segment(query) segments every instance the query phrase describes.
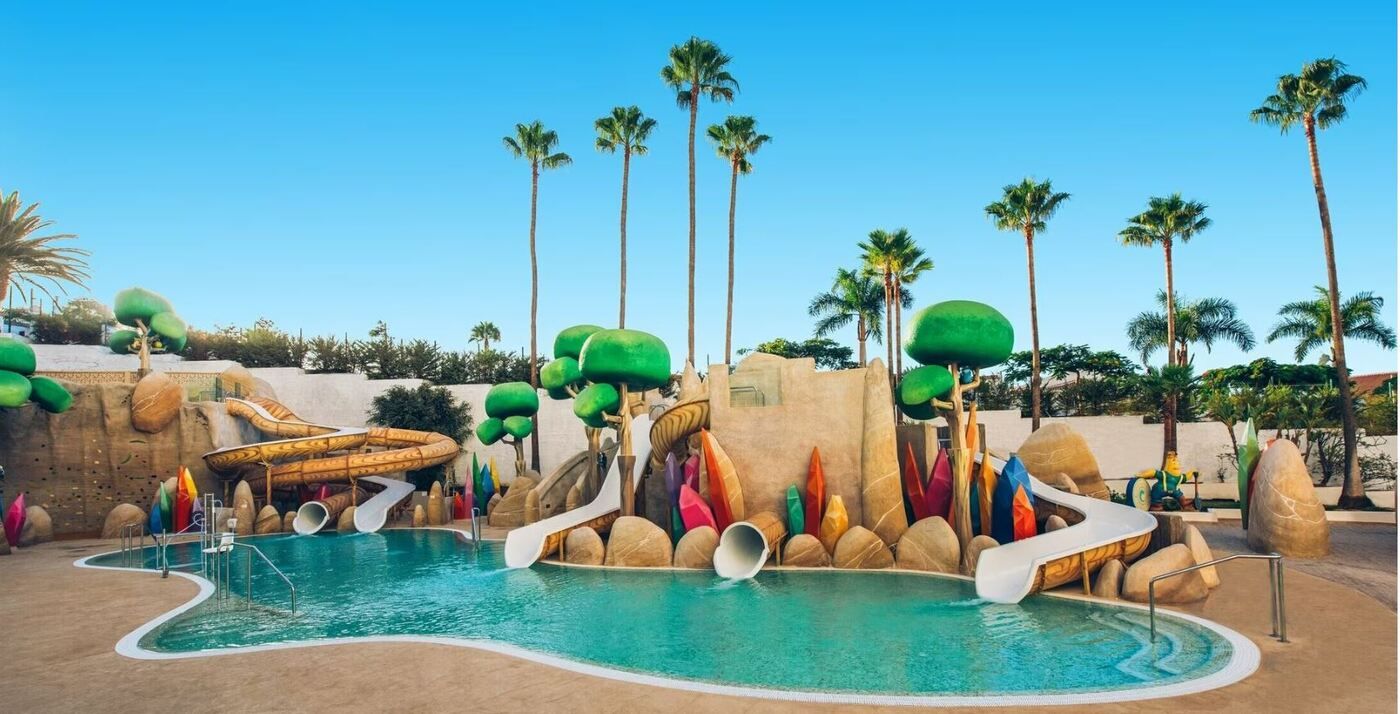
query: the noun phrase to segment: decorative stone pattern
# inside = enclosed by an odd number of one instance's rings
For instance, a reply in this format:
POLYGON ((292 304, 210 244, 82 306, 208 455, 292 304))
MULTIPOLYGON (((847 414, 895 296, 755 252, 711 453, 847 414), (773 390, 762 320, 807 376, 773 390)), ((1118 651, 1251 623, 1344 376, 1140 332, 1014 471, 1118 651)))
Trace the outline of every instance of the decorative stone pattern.
POLYGON ((184 397, 184 393, 181 387, 163 373, 152 372, 141 379, 136 385, 132 393, 130 415, 132 426, 138 431, 150 434, 162 431, 178 416, 184 397))
POLYGON ((1121 560, 1114 559, 1107 562, 1100 569, 1094 581, 1091 592, 1093 596, 1104 599, 1115 600, 1119 599, 1125 572, 1125 566, 1121 560))
POLYGON ((1302 456, 1291 441, 1280 439, 1264 450, 1256 467, 1254 488, 1249 510, 1248 546, 1257 552, 1276 552, 1289 557, 1320 558, 1330 553, 1330 529, 1323 506, 1318 499, 1302 456))
POLYGON ((642 567, 669 567, 673 560, 673 549, 668 535, 660 528, 646 519, 633 516, 624 516, 617 519, 613 525, 606 546, 604 564, 611 566, 642 567))
POLYGON ((1085 439, 1065 423, 1053 422, 1044 425, 1025 440, 1016 453, 1032 476, 1046 480, 1058 474, 1065 474, 1077 485, 1080 493, 1086 496, 1104 499, 1109 498, 1109 490, 1104 482, 1097 462, 1085 439))
POLYGON ((121 503, 111 510, 104 521, 100 537, 104 539, 120 538, 122 528, 129 524, 141 525, 143 529, 147 523, 147 513, 139 507, 129 503, 121 503))
POLYGON ((603 542, 599 535, 593 528, 581 527, 570 530, 564 541, 565 561, 574 564, 595 566, 604 564, 605 550, 603 542))
POLYGON ((862 525, 872 531, 887 545, 895 544, 908 526, 904 505, 898 460, 896 454, 896 431, 891 406, 893 398, 886 371, 880 359, 875 357, 865 375, 864 414, 861 463, 862 525))
MULTIPOLYGON (((1196 561, 1190 549, 1185 544, 1176 544, 1152 554, 1132 564, 1126 571, 1121 592, 1123 599, 1138 602, 1148 602, 1149 581, 1158 575, 1194 565, 1196 561)), ((1196 602, 1208 596, 1209 590, 1199 571, 1191 571, 1186 573, 1159 581, 1155 587, 1156 602, 1168 604, 1196 602)))
POLYGON ((831 558, 817 537, 803 533, 792 537, 785 546, 783 562, 783 566, 796 567, 826 567, 831 565, 831 558))
POLYGON ((837 543, 833 557, 833 565, 838 568, 857 569, 881 569, 894 567, 895 563, 889 549, 875 533, 863 526, 856 526, 849 529, 837 543))
POLYGON ((897 567, 903 569, 945 573, 958 573, 960 568, 961 550, 956 533, 942 516, 933 516, 918 521, 902 535, 895 550, 897 567))
POLYGON ((962 563, 962 572, 969 576, 975 576, 977 565, 983 552, 988 549, 998 547, 999 543, 993 537, 985 535, 977 535, 970 540, 963 556, 962 563))
MULTIPOLYGON (((521 475, 517 477, 512 483, 506 495, 492 511, 488 519, 488 524, 492 526, 510 528, 526 525, 526 511, 530 496, 537 483, 533 477, 521 475)), ((538 507, 538 494, 535 494, 535 500, 538 507)))
POLYGON ((675 567, 693 569, 713 569, 714 553, 718 545, 719 535, 714 529, 708 526, 702 526, 686 532, 676 544, 673 561, 675 567))

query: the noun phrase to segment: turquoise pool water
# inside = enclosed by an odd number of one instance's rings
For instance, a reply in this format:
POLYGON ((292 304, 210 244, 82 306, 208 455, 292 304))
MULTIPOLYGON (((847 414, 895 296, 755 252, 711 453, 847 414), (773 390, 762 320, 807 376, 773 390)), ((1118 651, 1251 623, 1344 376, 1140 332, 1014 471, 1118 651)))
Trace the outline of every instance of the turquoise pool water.
MULTIPOLYGON (((1011 606, 978 601, 969 581, 884 572, 764 571, 751 581, 727 582, 705 572, 601 570, 542 565, 528 570, 505 570, 499 544, 484 544, 478 552, 449 531, 393 530, 375 534, 260 537, 252 540, 298 585, 297 614, 280 611, 290 605, 284 587, 268 569, 256 566, 253 580, 259 607, 249 610, 208 600, 158 626, 141 638, 140 647, 157 652, 187 652, 329 638, 387 635, 420 635, 491 640, 562 658, 632 672, 741 687, 879 695, 973 695, 1056 694, 1140 688, 1200 678, 1223 669, 1231 658, 1232 645, 1213 630, 1180 618, 1159 617, 1157 645, 1147 643, 1147 612, 1041 595, 1011 606)), ((173 562, 195 559, 193 546, 171 546, 173 562)), ((92 565, 118 566, 115 554, 90 559, 92 565)), ((242 593, 244 565, 239 555, 234 591, 242 593)))

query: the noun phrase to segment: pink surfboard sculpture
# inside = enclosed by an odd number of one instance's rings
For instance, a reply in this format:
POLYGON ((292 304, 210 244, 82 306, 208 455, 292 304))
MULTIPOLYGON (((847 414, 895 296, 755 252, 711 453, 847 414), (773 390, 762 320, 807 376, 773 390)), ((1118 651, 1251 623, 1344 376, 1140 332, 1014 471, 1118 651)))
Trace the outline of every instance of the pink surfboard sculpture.
POLYGON ((948 518, 953 495, 953 482, 951 465, 947 449, 940 449, 936 458, 925 493, 927 507, 926 512, 927 516, 940 516, 946 519, 948 518))
POLYGON ((694 490, 698 493, 699 487, 699 468, 700 458, 698 454, 694 454, 687 458, 683 465, 684 477, 684 483, 694 490))
POLYGON ((696 491, 687 484, 683 484, 680 489, 678 500, 682 522, 687 532, 702 526, 708 526, 718 531, 717 524, 710 508, 696 491))
POLYGON ((11 547, 18 547, 20 534, 25 520, 25 499, 24 494, 20 493, 5 512, 3 523, 5 538, 11 547))

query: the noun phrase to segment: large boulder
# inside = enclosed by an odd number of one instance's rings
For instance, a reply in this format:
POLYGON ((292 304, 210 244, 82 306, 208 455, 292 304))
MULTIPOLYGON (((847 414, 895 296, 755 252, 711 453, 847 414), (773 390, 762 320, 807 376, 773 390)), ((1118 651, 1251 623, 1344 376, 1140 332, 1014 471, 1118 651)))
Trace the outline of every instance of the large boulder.
POLYGON ((632 516, 622 516, 613 524, 606 546, 604 564, 611 566, 636 567, 669 567, 673 560, 673 550, 668 534, 648 519, 632 516))
POLYGON ((1066 424, 1055 422, 1043 426, 1026 439, 1016 453, 1030 474, 1047 482, 1058 474, 1064 474, 1075 483, 1080 493, 1086 496, 1104 499, 1109 499, 1109 490, 1104 482, 1097 462, 1085 439, 1066 424))
POLYGON ((994 548, 1000 545, 996 539, 987 535, 977 535, 970 540, 964 552, 962 562, 962 572, 969 576, 975 576, 977 565, 983 552, 988 549, 994 548))
POLYGON ((352 505, 345 508, 339 515, 336 525, 337 532, 358 532, 354 520, 356 510, 356 506, 352 505))
POLYGON ((493 493, 487 504, 486 511, 489 525, 490 514, 493 513, 503 499, 500 493, 493 493))
MULTIPOLYGON (((527 506, 530 500, 530 496, 537 483, 533 477, 521 475, 515 478, 504 497, 492 511, 488 519, 488 524, 492 526, 511 528, 527 524, 526 516, 527 506)), ((538 510, 538 494, 535 498, 538 510)))
MULTIPOLYGON (((139 507, 129 503, 122 503, 113 508, 105 518, 100 537, 104 539, 120 538, 122 528, 130 523, 144 527, 147 522, 147 513, 139 507)), ((143 531, 136 531, 137 536, 143 531)))
POLYGON ((1068 527, 1068 525, 1064 518, 1057 514, 1052 514, 1045 520, 1043 532, 1047 533, 1068 527))
POLYGON ((295 533, 294 525, 295 519, 297 514, 295 510, 290 510, 284 515, 281 528, 281 533, 295 533))
POLYGON ((429 490, 426 502, 426 513, 427 525, 434 526, 438 526, 443 525, 443 516, 442 489, 439 482, 434 481, 429 490))
POLYGON ((947 573, 958 573, 960 568, 961 550, 956 533, 942 516, 933 516, 918 521, 906 530, 899 540, 896 549, 896 566, 902 569, 947 573))
POLYGON ((38 506, 30 506, 25 509, 25 519, 19 537, 18 544, 22 547, 27 547, 53 540, 53 528, 52 521, 46 510, 38 506))
POLYGON ((714 554, 718 544, 719 536, 715 529, 707 525, 688 530, 676 544, 673 559, 674 566, 678 568, 699 569, 713 569, 714 554))
POLYGON ((854 526, 845 532, 837 543, 833 557, 833 565, 838 568, 855 569, 882 569, 895 567, 894 559, 888 547, 873 531, 861 526, 854 526))
POLYGON ((140 379, 131 395, 131 423, 136 430, 146 433, 158 433, 168 426, 179 414, 184 395, 183 389, 169 377, 161 373, 153 372, 140 379))
POLYGON ((790 538, 784 549, 783 565, 793 567, 827 567, 831 565, 831 558, 819 539, 813 535, 802 533, 790 538))
POLYGON ((412 527, 423 527, 427 525, 427 519, 426 512, 421 504, 419 504, 414 506, 412 513, 412 527))
POLYGON ((1075 481, 1066 474, 1062 472, 1057 472, 1045 478, 1039 479, 1044 483, 1052 487, 1065 492, 1076 494, 1080 493, 1079 488, 1075 481))
MULTIPOLYGON (((1190 549, 1185 544, 1175 544, 1154 553, 1133 563, 1127 570, 1124 576, 1121 592, 1123 599, 1138 602, 1148 602, 1149 583, 1155 576, 1195 565, 1196 561, 1190 549)), ((1159 581, 1155 587, 1156 603, 1186 603, 1198 601, 1208 596, 1209 590, 1199 571, 1192 571, 1159 581)))
POLYGON ((1317 498, 1310 475, 1302 456, 1291 441, 1280 439, 1267 448, 1260 457, 1253 477, 1255 481, 1250 503, 1247 539, 1249 547, 1258 552, 1276 552, 1289 557, 1319 558, 1330 553, 1330 529, 1323 506, 1317 498))
MULTIPOLYGON (((243 505, 252 510, 254 503, 254 499, 251 488, 246 481, 240 480, 235 487, 232 502, 232 507, 235 511, 243 505)), ((167 488, 171 484, 167 482, 167 488)))
POLYGON ((605 550, 603 542, 598 533, 592 527, 581 527, 570 530, 564 541, 564 560, 568 563, 593 566, 602 565, 605 557, 605 550))
POLYGON ((274 534, 280 532, 282 524, 282 519, 274 506, 269 505, 265 505, 257 516, 254 525, 254 535, 274 534))
MULTIPOLYGON (((1215 559, 1204 537, 1194 525, 1187 525, 1183 538, 1182 543, 1190 549, 1197 564, 1205 563, 1215 559)), ((1208 588, 1214 589, 1220 585, 1220 579, 1215 566, 1203 567, 1198 571, 1208 588)))
POLYGON ((1104 599, 1115 600, 1119 599, 1124 579, 1125 567, 1121 560, 1113 559, 1101 566, 1094 581, 1091 592, 1093 596, 1104 599))

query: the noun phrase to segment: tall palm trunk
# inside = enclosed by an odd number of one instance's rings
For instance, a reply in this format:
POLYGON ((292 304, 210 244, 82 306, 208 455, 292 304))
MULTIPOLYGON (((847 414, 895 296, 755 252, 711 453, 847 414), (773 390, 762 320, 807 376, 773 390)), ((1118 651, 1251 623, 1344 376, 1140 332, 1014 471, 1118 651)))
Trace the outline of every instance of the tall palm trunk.
POLYGON ((1357 426, 1349 374, 1346 362, 1344 343, 1344 327, 1340 307, 1340 297, 1329 208, 1321 172, 1316 140, 1315 118, 1310 114, 1304 116, 1304 126, 1308 147, 1310 164, 1321 224, 1327 270, 1333 362, 1337 377, 1341 407, 1344 452, 1343 489, 1338 505, 1343 508, 1363 508, 1371 505, 1370 499, 1366 496, 1360 472, 1357 439, 1357 426))
POLYGON ((627 280, 627 217, 628 191, 630 164, 630 148, 624 146, 621 197, 620 236, 620 291, 619 314, 619 328, 625 328, 627 280))
POLYGON ((725 365, 730 364, 731 356, 731 344, 733 309, 734 274, 735 266, 735 223, 737 192, 737 181, 740 165, 735 159, 732 163, 731 186, 731 194, 729 207, 728 242, 728 274, 725 337, 725 365))
POLYGON ((902 297, 902 282, 897 272, 894 276, 894 281, 892 294, 895 312, 894 323, 893 355, 895 374, 902 375, 902 297))
POLYGON ((695 364, 695 283, 696 261, 696 179, 695 138, 699 96, 696 84, 692 83, 689 102, 688 167, 689 186, 688 195, 689 207, 688 274, 688 360, 691 365, 695 364))
POLYGON ((858 316, 857 323, 857 335, 859 354, 859 361, 861 366, 865 366, 867 362, 866 339, 867 341, 867 328, 865 316, 863 314, 858 316))
MULTIPOLYGON (((1167 332, 1166 350, 1169 367, 1177 364, 1175 350, 1172 346, 1176 344, 1176 311, 1174 287, 1172 241, 1169 237, 1163 242, 1167 298, 1166 304, 1167 332)), ((1167 453, 1177 451, 1177 419, 1178 401, 1175 395, 1168 397, 1165 404, 1163 454, 1164 462, 1167 453)))
MULTIPOLYGON (((537 345, 538 272, 537 267, 536 234, 539 165, 538 161, 532 162, 531 173, 532 180, 530 214, 529 244, 531 279, 530 326, 530 383, 533 388, 538 389, 537 345)), ((532 416, 533 426, 531 440, 531 468, 538 472, 540 463, 538 438, 533 435, 539 434, 539 418, 537 413, 532 416)))
POLYGON ((1032 359, 1031 370, 1031 429, 1034 433, 1040 428, 1042 387, 1041 379, 1038 322, 1033 244, 1034 234, 1032 226, 1026 226, 1024 232, 1026 243, 1032 347, 1031 354, 1032 359))
POLYGON ((886 366, 892 390, 895 386, 893 342, 893 317, 892 313, 893 295, 892 273, 886 269, 883 274, 883 283, 885 306, 885 344, 887 353, 886 366))

